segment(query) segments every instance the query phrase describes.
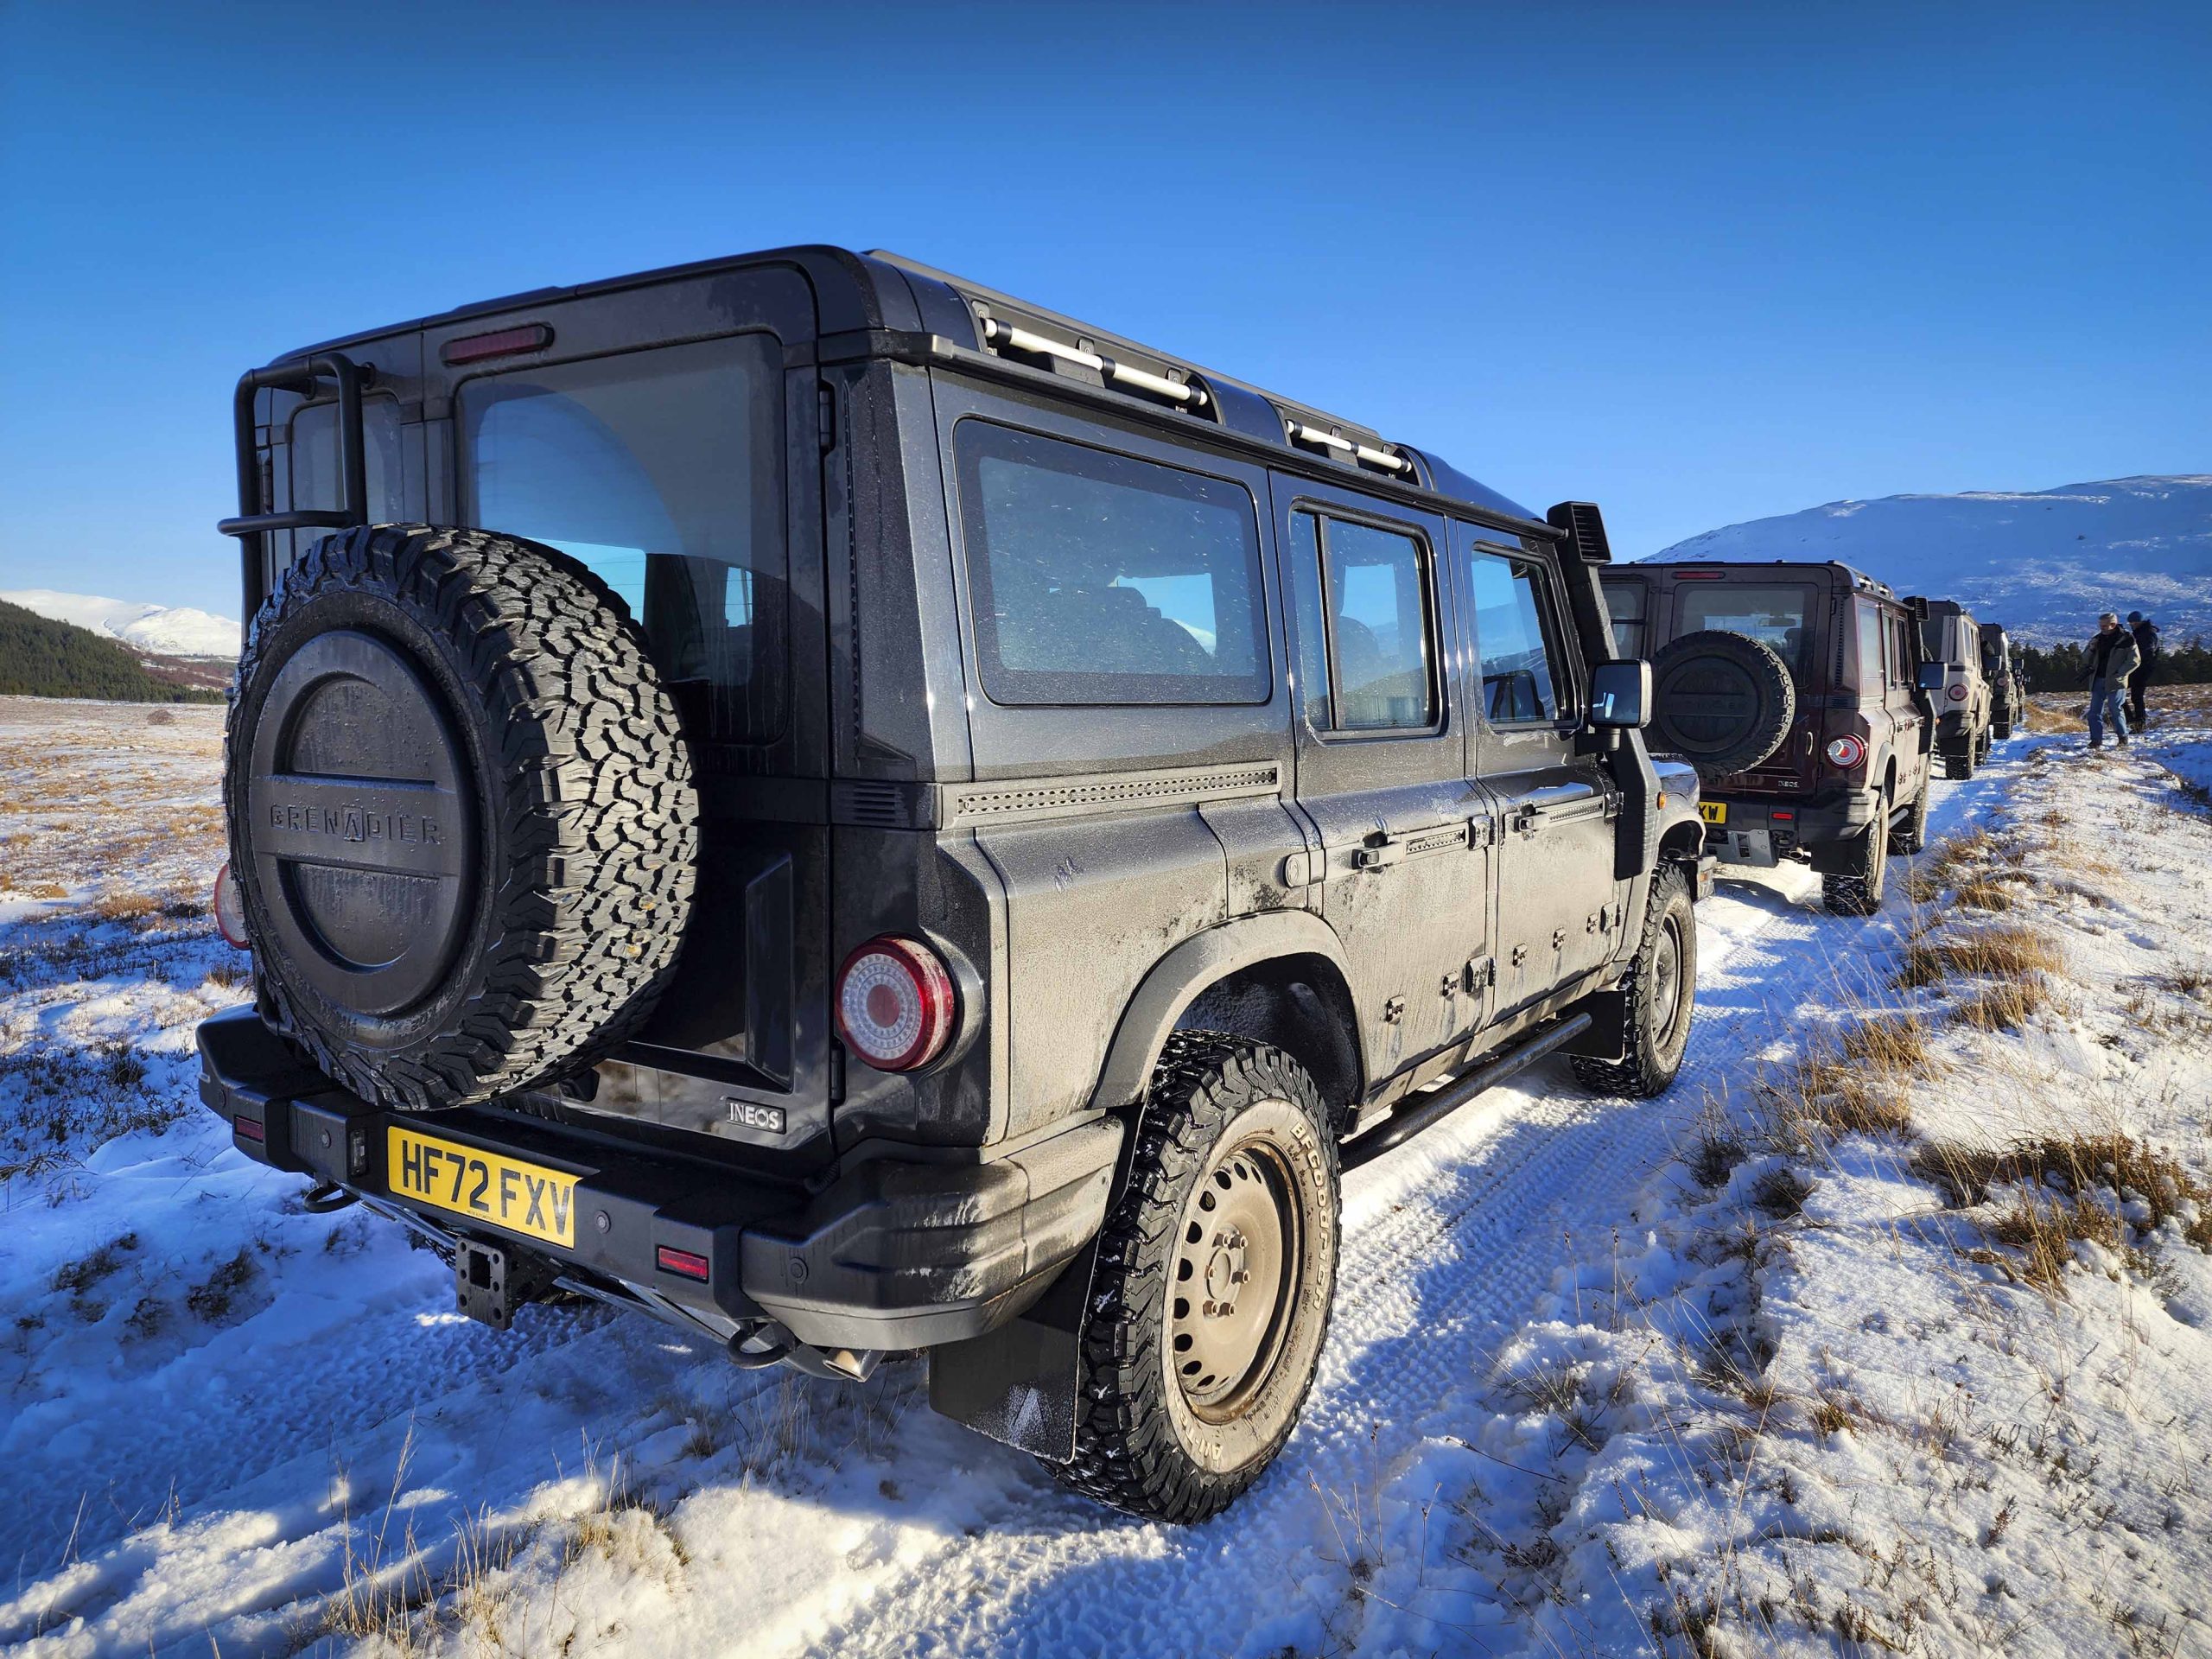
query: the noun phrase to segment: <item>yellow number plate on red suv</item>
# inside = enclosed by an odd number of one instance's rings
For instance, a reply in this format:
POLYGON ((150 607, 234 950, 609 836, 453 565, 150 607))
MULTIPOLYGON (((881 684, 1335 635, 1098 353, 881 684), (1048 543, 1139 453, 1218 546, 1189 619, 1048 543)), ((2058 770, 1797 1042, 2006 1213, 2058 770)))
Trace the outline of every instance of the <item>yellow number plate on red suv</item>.
POLYGON ((1725 824, 1727 818, 1727 804, 1723 802, 1700 802, 1698 807, 1703 822, 1717 824, 1725 824))
POLYGON ((394 1125, 388 1128, 387 1184, 392 1195, 555 1244, 574 1246, 574 1202, 576 1176, 499 1154, 458 1145, 394 1125))

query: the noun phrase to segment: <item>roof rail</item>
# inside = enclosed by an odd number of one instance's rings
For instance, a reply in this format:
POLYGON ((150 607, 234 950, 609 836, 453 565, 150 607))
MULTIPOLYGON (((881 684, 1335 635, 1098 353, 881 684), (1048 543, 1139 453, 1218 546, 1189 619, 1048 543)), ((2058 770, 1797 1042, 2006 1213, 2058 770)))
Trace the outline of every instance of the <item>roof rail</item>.
POLYGON ((1302 443, 1348 454, 1358 463, 1377 467, 1393 474, 1412 473, 1412 463, 1392 451, 1355 442, 1294 418, 1284 417, 1285 437, 1293 443, 1302 443))
POLYGON ((1102 353, 1084 350, 983 314, 979 319, 982 340, 1001 354, 1011 351, 1068 363, 1099 373, 1109 385, 1159 397, 1192 410, 1205 409, 1211 400, 1204 386, 1158 375, 1102 353))

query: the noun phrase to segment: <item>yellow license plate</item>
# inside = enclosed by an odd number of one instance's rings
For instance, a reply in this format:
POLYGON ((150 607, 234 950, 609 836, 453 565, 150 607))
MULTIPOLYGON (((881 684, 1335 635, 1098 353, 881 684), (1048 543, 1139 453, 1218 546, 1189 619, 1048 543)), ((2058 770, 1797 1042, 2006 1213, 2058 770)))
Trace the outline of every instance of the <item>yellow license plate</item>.
POLYGON ((387 1183, 391 1194, 554 1244, 573 1247, 575 1233, 574 1198, 578 1177, 506 1156, 458 1145, 392 1125, 388 1129, 387 1183))
POLYGON ((1727 804, 1722 802, 1700 802, 1699 808, 1703 822, 1716 824, 1725 824, 1727 818, 1727 804))

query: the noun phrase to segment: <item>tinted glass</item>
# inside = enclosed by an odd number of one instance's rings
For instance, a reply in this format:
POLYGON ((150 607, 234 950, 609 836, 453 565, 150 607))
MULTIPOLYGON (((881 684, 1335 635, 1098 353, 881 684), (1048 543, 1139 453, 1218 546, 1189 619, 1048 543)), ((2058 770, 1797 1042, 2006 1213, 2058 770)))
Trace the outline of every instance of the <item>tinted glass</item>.
POLYGON ((788 690, 787 574, 781 467, 781 349, 768 336, 749 335, 480 378, 462 386, 463 514, 473 524, 550 543, 582 562, 611 587, 645 627, 656 664, 685 711, 712 739, 760 743, 780 732, 788 690))
POLYGON ((1361 730, 1427 727, 1436 718, 1429 664, 1427 609, 1420 543, 1410 535, 1332 518, 1324 530, 1336 673, 1333 684, 1339 729, 1361 730))
POLYGON ((1727 582, 1679 582, 1676 587, 1675 637, 1707 628, 1741 634, 1767 644, 1795 672, 1802 672, 1808 662, 1811 641, 1807 619, 1813 595, 1810 588, 1791 585, 1758 585, 1727 582))
POLYGON ((1248 492, 1234 483, 971 420, 958 426, 956 449, 978 660, 985 692, 998 703, 1237 703, 1266 702, 1272 684, 1265 643, 1255 507, 1248 492))
POLYGON ((1322 605, 1317 519, 1311 512, 1299 512, 1291 514, 1291 541, 1285 556, 1287 578, 1290 588, 1298 641, 1298 682, 1306 718, 1315 730, 1329 730, 1332 723, 1332 707, 1327 664, 1327 638, 1322 605))
POLYGON ((1884 684, 1883 647, 1883 618, 1878 607, 1863 599, 1853 601, 1857 623, 1859 663, 1857 684, 1860 690, 1872 690, 1884 684))
POLYGON ((1611 621, 1615 656, 1624 659, 1641 658, 1644 653, 1647 588, 1642 582, 1610 582, 1601 583, 1611 621))
POLYGON ((1470 589, 1473 601, 1485 714, 1493 724, 1555 720, 1560 711, 1543 626, 1536 568, 1478 550, 1469 559, 1470 589))
MULTIPOLYGON (((299 509, 340 509, 345 505, 339 455, 337 404, 325 403, 300 408, 290 423, 289 456, 292 505, 299 509)), ((391 522, 404 518, 401 498, 400 418, 397 403, 387 397, 364 398, 362 414, 370 517, 372 522, 391 522)), ((329 532, 320 529, 300 532, 302 547, 329 532)))

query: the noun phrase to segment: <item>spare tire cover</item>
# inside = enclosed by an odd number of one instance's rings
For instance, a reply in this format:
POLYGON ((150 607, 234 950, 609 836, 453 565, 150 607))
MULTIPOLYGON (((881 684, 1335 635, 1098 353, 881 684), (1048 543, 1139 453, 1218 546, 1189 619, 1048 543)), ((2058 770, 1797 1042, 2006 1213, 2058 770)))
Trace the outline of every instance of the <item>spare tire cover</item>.
POLYGON ((1681 636, 1664 645, 1654 658, 1654 730, 1666 747, 1687 759, 1707 781, 1753 767, 1771 756, 1790 730, 1796 714, 1796 690, 1789 669, 1770 646, 1745 635, 1721 630, 1701 630, 1681 636))
POLYGON ((690 902, 697 851, 696 795, 677 713, 620 601, 582 564, 553 549, 480 532, 387 525, 353 530, 320 542, 284 575, 251 628, 227 726, 225 787, 232 872, 245 907, 259 988, 277 1025, 363 1098, 411 1110, 456 1105, 531 1085, 600 1059, 640 1026, 672 973, 690 902))

